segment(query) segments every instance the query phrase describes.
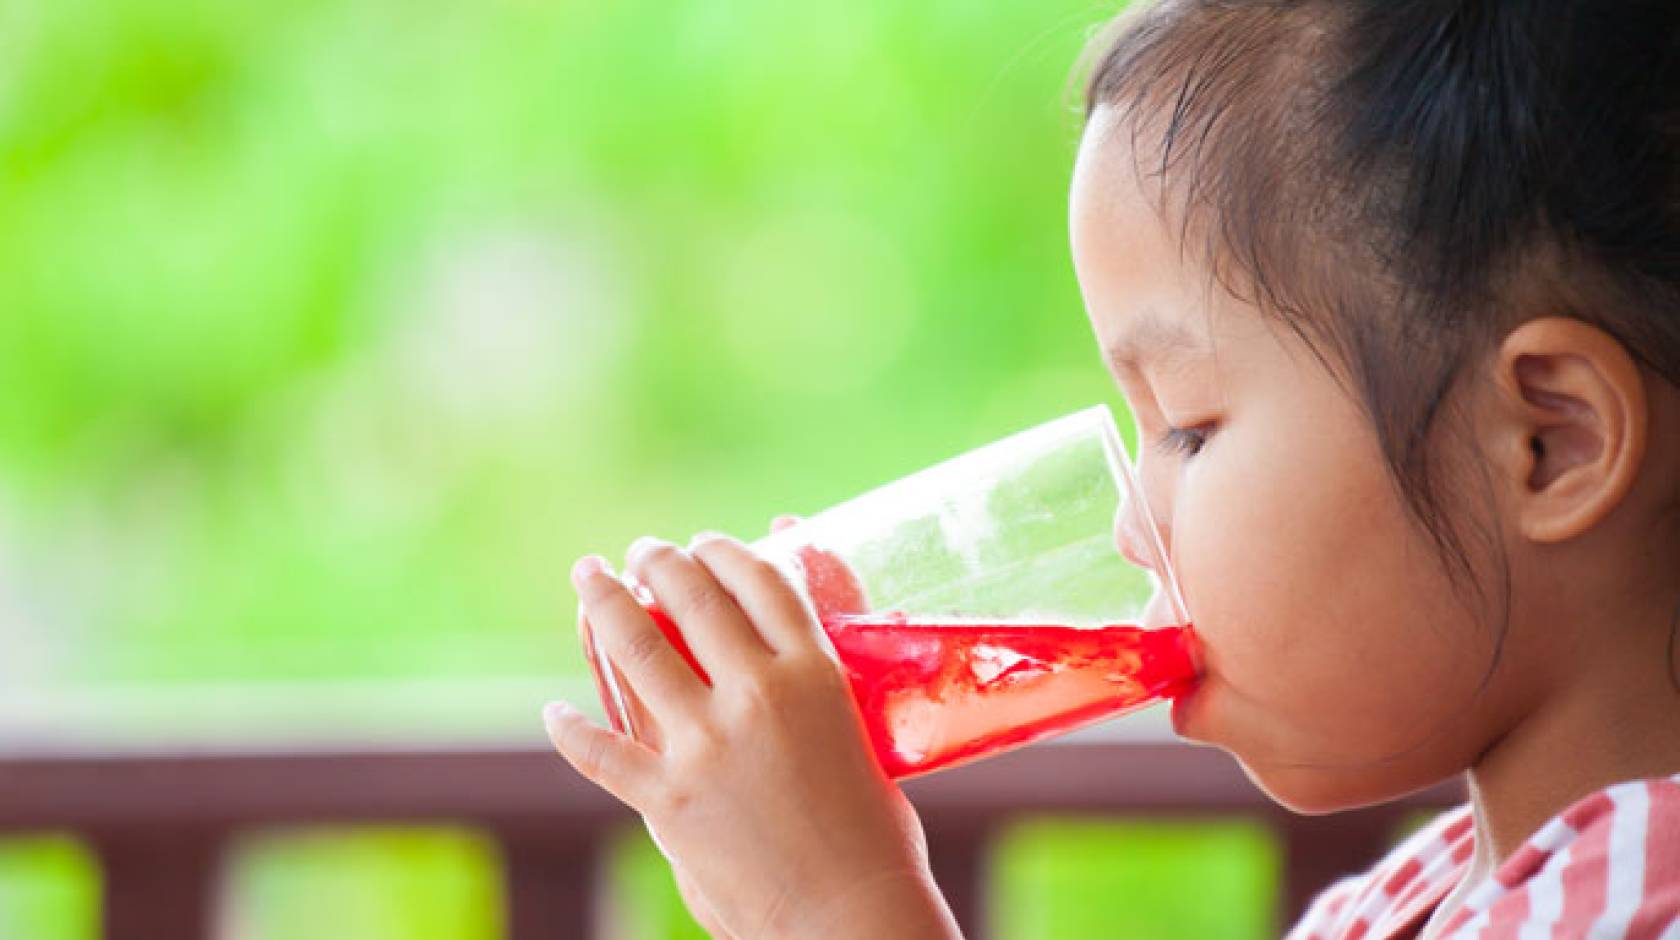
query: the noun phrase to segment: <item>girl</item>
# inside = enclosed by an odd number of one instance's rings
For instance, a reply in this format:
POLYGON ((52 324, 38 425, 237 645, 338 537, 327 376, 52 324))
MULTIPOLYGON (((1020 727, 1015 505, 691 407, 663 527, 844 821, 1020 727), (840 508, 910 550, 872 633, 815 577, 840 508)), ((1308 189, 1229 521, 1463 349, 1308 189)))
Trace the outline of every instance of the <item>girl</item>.
MULTIPOLYGON (((1680 14, 1671 0, 1169 0, 1121 21, 1097 48, 1071 193, 1072 257, 1102 356, 1151 442, 1138 468, 1206 649, 1206 678, 1173 714, 1180 735, 1228 750, 1271 797, 1298 812, 1321 813, 1380 802, 1464 773, 1473 802, 1418 833, 1370 871, 1328 888, 1291 935, 1300 938, 1530 936, 1680 938, 1680 94, 1680 14)), ((572 573, 585 617, 661 726, 657 750, 592 726, 564 705, 547 713, 554 745, 581 773, 642 813, 670 856, 691 907, 721 936, 950 938, 957 932, 929 877, 914 812, 872 763, 842 679, 800 597, 738 542, 708 534, 684 549, 648 539, 633 545, 627 564, 674 616, 715 685, 699 682, 598 557, 583 558, 572 573)))

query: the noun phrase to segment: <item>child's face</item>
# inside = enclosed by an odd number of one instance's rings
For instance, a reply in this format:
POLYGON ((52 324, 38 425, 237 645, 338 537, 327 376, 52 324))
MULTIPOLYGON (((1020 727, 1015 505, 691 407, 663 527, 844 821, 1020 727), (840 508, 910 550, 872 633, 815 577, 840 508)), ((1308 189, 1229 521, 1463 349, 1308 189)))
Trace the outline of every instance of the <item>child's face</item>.
POLYGON ((1134 167, 1129 126, 1117 129, 1110 108, 1092 117, 1079 154, 1071 191, 1071 237, 1075 265, 1093 329, 1107 358, 1135 351, 1135 362, 1110 362, 1113 373, 1138 422, 1139 474, 1208 654, 1208 677, 1174 712, 1180 734, 1233 752, 1274 799, 1304 811, 1327 810, 1390 798, 1468 767, 1498 721, 1494 695, 1475 695, 1492 655, 1491 639, 1457 600, 1428 540, 1408 521, 1367 418, 1292 331, 1214 285, 1195 250, 1181 251, 1178 230, 1157 214, 1158 198, 1134 167), (1170 451, 1157 445, 1169 428, 1196 429, 1170 451))

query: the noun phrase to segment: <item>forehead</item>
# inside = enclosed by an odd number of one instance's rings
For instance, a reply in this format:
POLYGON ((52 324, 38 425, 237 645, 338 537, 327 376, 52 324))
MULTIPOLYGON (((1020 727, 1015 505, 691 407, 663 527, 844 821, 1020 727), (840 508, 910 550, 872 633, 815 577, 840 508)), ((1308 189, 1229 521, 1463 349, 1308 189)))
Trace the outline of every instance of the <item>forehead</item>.
POLYGON ((1146 366, 1175 368, 1203 360, 1214 361, 1221 379, 1313 364, 1346 382, 1345 365, 1310 341, 1305 328, 1285 328, 1253 302, 1236 295, 1213 269, 1206 234, 1186 227, 1181 201, 1163 191, 1157 153, 1147 132, 1138 132, 1110 106, 1096 108, 1086 126, 1074 169, 1069 198, 1070 240, 1075 270, 1090 322, 1108 365, 1117 375, 1146 366))
POLYGON ((1159 194, 1158 187, 1147 186, 1137 154, 1132 126, 1121 121, 1115 108, 1100 105, 1091 114, 1082 133, 1072 175, 1069 203, 1071 233, 1076 253, 1083 244, 1111 229, 1115 216, 1133 216, 1139 208, 1152 208, 1151 199, 1159 194))
POLYGON ((1070 238, 1076 272, 1091 321, 1111 366, 1136 366, 1140 360, 1191 355, 1208 347, 1209 322, 1205 314, 1209 309, 1209 272, 1190 254, 1182 251, 1178 232, 1162 208, 1158 191, 1134 156, 1132 134, 1117 122, 1112 109, 1104 107, 1094 112, 1084 134, 1074 171, 1069 203, 1070 238))

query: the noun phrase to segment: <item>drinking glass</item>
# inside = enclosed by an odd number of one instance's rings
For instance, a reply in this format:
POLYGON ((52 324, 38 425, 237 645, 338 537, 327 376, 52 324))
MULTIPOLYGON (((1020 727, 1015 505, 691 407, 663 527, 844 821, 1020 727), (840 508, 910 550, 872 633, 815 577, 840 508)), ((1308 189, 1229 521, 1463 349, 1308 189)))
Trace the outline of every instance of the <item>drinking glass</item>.
MULTIPOLYGON (((878 761, 893 777, 907 777, 969 761, 1125 713, 1188 691, 1201 668, 1196 639, 1165 549, 1108 408, 1100 404, 1030 428, 852 498, 750 544, 804 592, 850 682, 878 761)), ((658 732, 621 674, 585 628, 584 647, 612 727, 648 742, 658 732)), ((626 583, 697 672, 677 625, 660 610, 645 587, 626 576, 626 583)))

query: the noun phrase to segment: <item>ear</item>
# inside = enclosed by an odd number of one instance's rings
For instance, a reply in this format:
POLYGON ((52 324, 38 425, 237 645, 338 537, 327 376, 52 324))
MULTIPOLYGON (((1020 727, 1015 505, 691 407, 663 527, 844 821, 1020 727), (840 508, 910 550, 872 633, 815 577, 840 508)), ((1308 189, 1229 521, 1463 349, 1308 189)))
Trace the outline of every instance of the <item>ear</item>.
POLYGON ((1498 452, 1516 496, 1516 520, 1522 535, 1536 542, 1555 543, 1577 537, 1603 520, 1629 492, 1643 460, 1647 441, 1648 413, 1642 374, 1627 350, 1607 333, 1582 321, 1559 316, 1527 321, 1505 337, 1497 353, 1494 376, 1503 404, 1498 452))

